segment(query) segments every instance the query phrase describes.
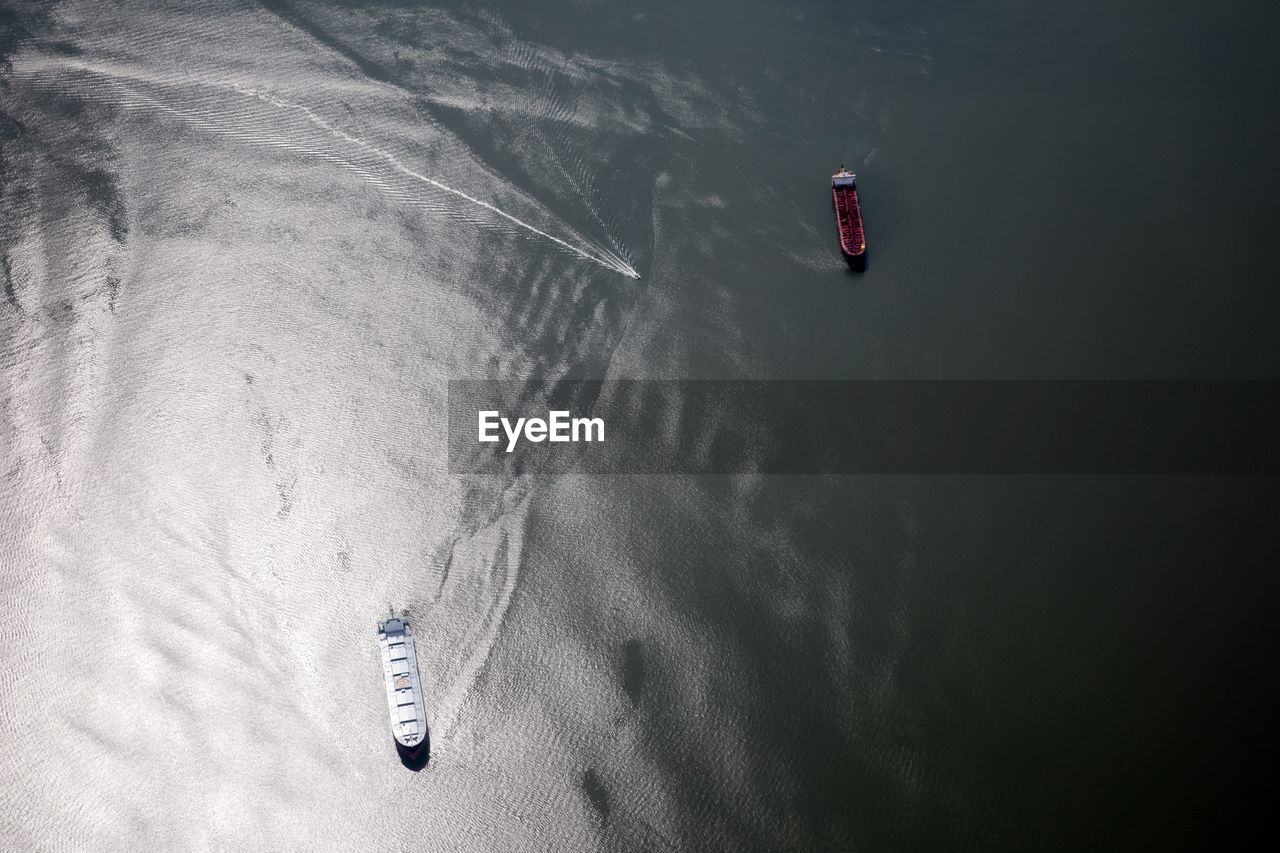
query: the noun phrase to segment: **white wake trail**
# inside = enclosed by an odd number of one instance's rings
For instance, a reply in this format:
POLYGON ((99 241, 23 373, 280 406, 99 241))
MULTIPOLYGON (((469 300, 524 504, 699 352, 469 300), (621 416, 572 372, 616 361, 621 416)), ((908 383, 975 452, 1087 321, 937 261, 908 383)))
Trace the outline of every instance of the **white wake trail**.
MULTIPOLYGON (((457 197, 486 210, 533 234, 548 240, 578 257, 638 280, 641 276, 628 261, 615 252, 590 242, 594 251, 575 245, 478 198, 410 168, 391 153, 330 123, 307 106, 286 101, 273 94, 244 86, 234 82, 191 79, 186 83, 229 91, 261 101, 277 108, 299 112, 313 125, 363 150, 405 176, 457 197)), ((124 106, 133 106, 139 100, 151 107, 177 116, 203 129, 246 142, 270 145, 326 160, 351 169, 384 191, 392 192, 390 187, 366 168, 337 155, 282 139, 265 137, 249 129, 220 127, 209 118, 168 104, 116 82, 125 95, 124 106)), ((51 66, 56 70, 65 67, 76 68, 109 80, 136 79, 142 82, 160 84, 142 74, 78 62, 36 60, 17 70, 20 76, 36 76, 51 66)))
POLYGON ((306 106, 285 101, 268 93, 245 88, 233 84, 232 88, 243 95, 255 97, 276 107, 295 110, 302 113, 308 120, 322 129, 374 154, 405 175, 481 207, 535 234, 551 241, 580 257, 635 279, 640 279, 638 272, 627 262, 612 252, 596 254, 576 246, 504 211, 491 204, 416 171, 405 165, 390 153, 329 123, 306 106))

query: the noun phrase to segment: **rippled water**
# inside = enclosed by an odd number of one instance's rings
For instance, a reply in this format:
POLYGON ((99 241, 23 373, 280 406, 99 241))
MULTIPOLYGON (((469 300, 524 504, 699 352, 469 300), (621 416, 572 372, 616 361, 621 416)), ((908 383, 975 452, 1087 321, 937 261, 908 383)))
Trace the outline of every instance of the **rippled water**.
POLYGON ((1266 786, 1253 780, 1274 754, 1275 585, 1266 478, 455 477, 446 473, 446 380, 463 377, 1272 377, 1275 298, 1258 224, 1275 224, 1274 122, 1255 113, 1276 78, 1262 22, 1184 2, 1155 21, 1135 4, 1036 13, 1014 5, 653 3, 633 4, 60 4, 6 11, 0 95, 3 285, 0 301, 0 721, 0 845, 7 848, 806 849, 1087 848, 1230 844, 1260 817, 1266 786), (372 626, 389 603, 412 613, 428 701, 433 757, 417 774, 395 761, 372 626), (841 159, 859 171, 872 258, 863 278, 842 271, 824 181, 841 159), (1185 170, 1195 174, 1203 212, 1188 248, 1185 170))

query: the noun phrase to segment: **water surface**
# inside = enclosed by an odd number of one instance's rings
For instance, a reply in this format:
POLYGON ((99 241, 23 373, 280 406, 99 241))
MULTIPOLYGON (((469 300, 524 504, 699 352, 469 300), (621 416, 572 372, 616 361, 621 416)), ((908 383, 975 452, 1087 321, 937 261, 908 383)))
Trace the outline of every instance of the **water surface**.
POLYGON ((1274 15, 1185 1, 1155 12, 1143 4, 665 3, 624 4, 62 3, 5 10, 0 79, 0 577, 5 603, 0 646, 0 843, 13 848, 737 849, 1214 849, 1239 844, 1262 818, 1273 754, 1276 599, 1270 479, 1199 477, 637 477, 475 480, 447 474, 444 401, 449 378, 1275 378, 1276 298, 1266 236, 1277 224, 1274 15), (387 730, 373 624, 389 602, 412 613, 428 696, 433 758, 418 774, 398 764, 387 730), (859 172, 871 269, 852 277, 838 254, 825 180, 841 161, 859 172))

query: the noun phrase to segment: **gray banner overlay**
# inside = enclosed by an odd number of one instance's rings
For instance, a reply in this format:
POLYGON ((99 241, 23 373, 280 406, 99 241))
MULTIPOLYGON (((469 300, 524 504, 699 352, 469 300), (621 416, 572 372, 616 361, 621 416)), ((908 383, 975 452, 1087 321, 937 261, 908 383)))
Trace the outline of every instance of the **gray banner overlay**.
POLYGON ((536 382, 457 380, 449 382, 449 471, 458 474, 731 474, 1270 474, 1280 472, 1280 383, 1261 381, 712 381, 634 380, 536 382), (513 448, 502 426, 493 425, 498 441, 479 442, 479 418, 482 411, 496 412, 513 426, 519 417, 548 420, 550 411, 568 412, 566 417, 598 419, 603 425, 587 442, 587 423, 580 424, 579 441, 531 441, 521 432, 513 448))

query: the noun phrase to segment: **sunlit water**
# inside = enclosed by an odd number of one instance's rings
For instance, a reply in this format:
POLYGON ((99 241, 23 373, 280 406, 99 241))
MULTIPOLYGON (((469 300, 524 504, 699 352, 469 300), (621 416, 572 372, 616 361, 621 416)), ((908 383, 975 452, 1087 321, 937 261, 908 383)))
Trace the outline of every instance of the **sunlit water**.
POLYGON ((1268 136, 1237 133, 1272 71, 1256 38, 1219 51, 1221 39, 1269 29, 1183 5, 1153 28, 1140 8, 1038 16, 995 4, 970 13, 919 4, 549 4, 420 8, 390 4, 116 6, 74 2, 17 15, 27 37, 4 45, 0 333, 0 722, 0 846, 16 849, 1030 848, 1228 842, 1257 814, 1276 649, 1267 481, 1202 478, 460 477, 446 473, 445 382, 458 377, 1270 377, 1274 302, 1264 250, 1246 237, 1274 215, 1268 136), (433 757, 416 774, 397 762, 388 730, 373 623, 389 604, 412 614, 427 695, 433 757), (825 180, 841 161, 859 171, 871 249, 869 273, 852 278, 838 255, 825 180), (1185 257, 1182 168, 1204 179, 1197 238, 1223 265, 1201 274, 1185 257))

